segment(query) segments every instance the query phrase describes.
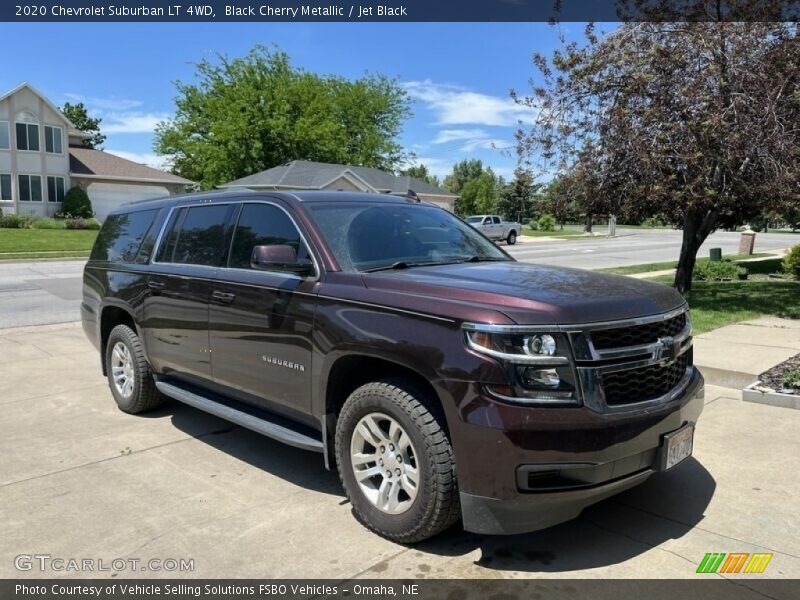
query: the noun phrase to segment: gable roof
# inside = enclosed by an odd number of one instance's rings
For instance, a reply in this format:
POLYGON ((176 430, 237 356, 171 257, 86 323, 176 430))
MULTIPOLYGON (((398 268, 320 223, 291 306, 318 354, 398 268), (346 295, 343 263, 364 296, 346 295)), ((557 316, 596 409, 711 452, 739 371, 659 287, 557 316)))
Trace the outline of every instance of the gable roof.
POLYGON ((14 94, 26 88, 43 100, 46 105, 52 110, 61 116, 70 128, 69 135, 77 136, 81 134, 86 135, 85 133, 77 129, 75 125, 69 120, 63 112, 42 93, 29 82, 24 82, 11 90, 0 96, 0 101, 2 101, 14 94))
POLYGON ((152 183, 179 184, 187 185, 193 183, 182 177, 128 160, 107 152, 87 148, 69 147, 70 175, 78 177, 152 183))
POLYGON ((404 195, 411 189, 420 194, 454 197, 458 196, 441 188, 411 177, 401 176, 375 168, 297 160, 218 186, 224 188, 239 187, 281 189, 320 189, 342 176, 349 179, 362 182, 366 190, 382 193, 404 195))

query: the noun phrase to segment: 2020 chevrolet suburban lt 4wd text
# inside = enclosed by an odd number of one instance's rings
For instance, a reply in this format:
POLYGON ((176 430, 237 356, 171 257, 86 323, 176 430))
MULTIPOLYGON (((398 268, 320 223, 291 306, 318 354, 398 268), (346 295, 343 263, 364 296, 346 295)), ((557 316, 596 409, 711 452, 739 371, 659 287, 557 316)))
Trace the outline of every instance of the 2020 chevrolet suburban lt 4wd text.
POLYGON ((692 360, 691 324, 685 300, 671 288, 630 278, 519 263, 470 226, 443 209, 401 197, 337 192, 227 192, 201 194, 132 204, 112 212, 103 225, 84 273, 83 327, 102 355, 102 368, 119 409, 133 414, 156 408, 167 396, 299 448, 322 453, 327 467, 337 469, 355 515, 367 528, 398 542, 411 543, 433 536, 461 518, 465 529, 476 533, 505 534, 533 531, 573 518, 586 506, 644 481, 655 472, 670 469, 691 454, 694 426, 702 410, 703 380, 692 360))

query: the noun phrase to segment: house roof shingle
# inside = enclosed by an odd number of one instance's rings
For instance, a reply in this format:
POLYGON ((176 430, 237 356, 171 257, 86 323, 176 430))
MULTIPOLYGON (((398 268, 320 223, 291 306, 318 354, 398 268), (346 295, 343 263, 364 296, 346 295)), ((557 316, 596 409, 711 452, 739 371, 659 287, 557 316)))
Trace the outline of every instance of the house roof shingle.
POLYGON ((182 177, 128 160, 107 152, 87 148, 69 147, 70 161, 70 171, 73 176, 79 177, 84 176, 98 178, 104 178, 142 182, 151 182, 173 184, 191 184, 192 182, 182 177))
POLYGON ((349 171, 357 177, 379 192, 405 195, 410 188, 419 194, 424 194, 456 197, 455 194, 417 179, 405 176, 399 176, 374 168, 296 160, 225 184, 220 187, 278 187, 286 189, 296 188, 303 189, 318 189, 349 171))

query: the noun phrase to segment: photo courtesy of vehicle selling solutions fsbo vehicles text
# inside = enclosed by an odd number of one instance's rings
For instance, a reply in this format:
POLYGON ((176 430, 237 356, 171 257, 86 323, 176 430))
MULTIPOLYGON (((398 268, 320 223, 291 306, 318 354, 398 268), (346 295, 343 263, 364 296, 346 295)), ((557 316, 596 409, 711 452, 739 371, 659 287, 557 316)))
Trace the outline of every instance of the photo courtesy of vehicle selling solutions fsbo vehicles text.
POLYGON ((177 5, 162 2, 65 0, 0 8, 0 357, 0 600, 354 598, 484 599, 794 599, 800 595, 800 482, 791 474, 800 468, 800 6, 795 0, 455 0, 310 4, 294 0, 177 5))

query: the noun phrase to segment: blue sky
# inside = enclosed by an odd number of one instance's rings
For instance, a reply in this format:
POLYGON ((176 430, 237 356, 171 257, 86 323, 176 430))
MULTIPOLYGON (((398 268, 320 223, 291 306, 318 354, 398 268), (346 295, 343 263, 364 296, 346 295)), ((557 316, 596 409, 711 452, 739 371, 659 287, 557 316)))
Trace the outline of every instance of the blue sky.
MULTIPOLYGON (((509 89, 526 90, 533 71, 530 58, 534 51, 548 52, 558 45, 558 30, 544 23, 412 24, 287 23, 281 24, 14 24, 2 23, 0 29, 4 47, 21 49, 0 71, 0 92, 8 90, 27 80, 57 103, 83 101, 95 115, 101 116, 108 137, 104 149, 152 165, 163 160, 152 153, 153 126, 173 113, 174 80, 193 81, 193 62, 219 54, 242 56, 255 44, 274 44, 289 53, 294 64, 311 71, 357 77, 369 70, 398 78, 412 97, 414 115, 405 125, 401 141, 438 175, 448 173, 453 163, 465 158, 480 158, 505 177, 512 174, 516 160, 491 147, 509 147, 519 119, 527 115, 509 99, 509 89)), ((580 26, 568 23, 568 35, 579 35, 580 26)))

